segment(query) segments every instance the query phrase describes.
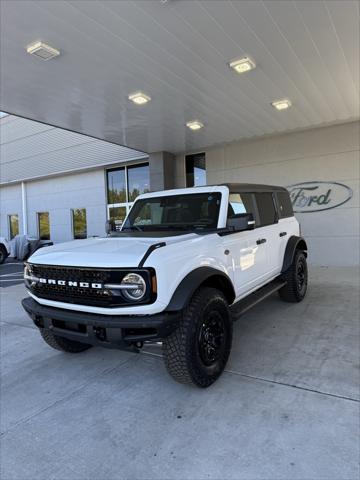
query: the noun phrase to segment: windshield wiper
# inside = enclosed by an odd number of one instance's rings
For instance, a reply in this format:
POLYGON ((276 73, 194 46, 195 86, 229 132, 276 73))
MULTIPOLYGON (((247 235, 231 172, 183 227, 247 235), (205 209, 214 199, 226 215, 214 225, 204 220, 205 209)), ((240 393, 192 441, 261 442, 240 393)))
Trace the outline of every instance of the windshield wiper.
POLYGON ((189 227, 186 225, 163 225, 160 224, 156 225, 148 226, 148 230, 153 231, 159 230, 162 231, 170 230, 173 231, 178 231, 189 230, 189 227))
POLYGON ((123 230, 120 231, 124 231, 128 230, 132 231, 136 230, 141 232, 145 231, 143 229, 136 225, 131 225, 133 226, 127 226, 121 229, 123 230))

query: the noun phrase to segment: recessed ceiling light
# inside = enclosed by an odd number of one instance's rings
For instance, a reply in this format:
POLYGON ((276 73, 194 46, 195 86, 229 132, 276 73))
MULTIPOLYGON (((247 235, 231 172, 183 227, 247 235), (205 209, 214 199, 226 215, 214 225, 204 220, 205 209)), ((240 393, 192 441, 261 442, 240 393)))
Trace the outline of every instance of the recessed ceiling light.
POLYGON ((43 60, 47 60, 51 59, 60 55, 60 51, 40 41, 37 41, 27 46, 27 53, 34 55, 42 59, 43 60))
POLYGON ((142 105, 145 104, 151 100, 151 97, 147 95, 140 91, 132 93, 128 97, 128 99, 138 105, 142 105))
POLYGON ((271 103, 272 106, 278 110, 285 110, 289 108, 292 104, 290 100, 286 99, 282 99, 282 100, 275 101, 271 103))
POLYGON ((236 59, 234 60, 229 63, 229 67, 230 67, 235 70, 239 74, 247 72, 251 70, 255 69, 256 66, 255 62, 248 57, 242 57, 244 58, 236 59))
POLYGON ((186 123, 186 126, 190 129, 196 131, 194 130, 198 130, 204 127, 204 124, 201 122, 197 120, 193 120, 186 123))

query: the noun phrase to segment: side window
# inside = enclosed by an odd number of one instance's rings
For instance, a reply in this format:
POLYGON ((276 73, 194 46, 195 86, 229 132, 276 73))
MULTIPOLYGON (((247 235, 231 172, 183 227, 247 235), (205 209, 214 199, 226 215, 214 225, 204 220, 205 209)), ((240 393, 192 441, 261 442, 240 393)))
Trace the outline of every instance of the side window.
POLYGON ((38 214, 37 212, 38 224, 38 230, 39 238, 42 240, 50 240, 50 224, 49 213, 47 212, 39 212, 38 214))
POLYGON ((273 199, 273 195, 269 192, 270 193, 255 193, 255 197, 256 201, 259 218, 259 222, 255 226, 259 227, 265 226, 273 224, 277 222, 277 216, 273 199))
POLYGON ((294 215, 292 205, 289 194, 288 192, 278 192, 276 193, 278 208, 279 218, 282 218, 291 217, 294 215))
POLYGON ((19 222, 18 215, 16 214, 15 214, 8 215, 9 234, 10 240, 14 238, 15 236, 19 234, 19 222))
POLYGON ((73 209, 71 210, 72 214, 72 222, 73 238, 76 239, 83 239, 87 238, 87 226, 86 213, 86 209, 73 209))
POLYGON ((243 213, 251 213, 255 216, 256 216, 255 212, 255 208, 253 200, 253 195, 250 193, 230 193, 229 196, 228 217, 232 217, 230 216, 243 213))

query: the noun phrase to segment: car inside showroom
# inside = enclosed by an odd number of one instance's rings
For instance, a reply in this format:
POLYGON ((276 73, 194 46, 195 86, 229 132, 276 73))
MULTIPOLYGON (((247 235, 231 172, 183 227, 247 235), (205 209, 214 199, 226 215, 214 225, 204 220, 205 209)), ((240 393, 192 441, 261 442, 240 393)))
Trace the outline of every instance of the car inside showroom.
POLYGON ((357 480, 359 476, 360 333, 359 328, 360 278, 359 173, 360 167, 359 2, 355 0, 15 0, 0 1, 0 217, 1 427, 0 469, 3 480, 223 479, 228 480, 357 480))

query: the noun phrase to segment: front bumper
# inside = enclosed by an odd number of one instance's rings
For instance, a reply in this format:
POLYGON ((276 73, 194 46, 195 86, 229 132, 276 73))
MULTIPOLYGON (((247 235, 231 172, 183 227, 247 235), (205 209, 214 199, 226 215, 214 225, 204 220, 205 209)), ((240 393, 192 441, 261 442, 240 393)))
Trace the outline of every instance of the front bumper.
POLYGON ((22 300, 22 305, 37 327, 48 329, 55 335, 88 344, 110 348, 122 348, 146 341, 159 341, 171 334, 177 328, 182 312, 167 312, 150 315, 123 315, 105 315, 74 311, 45 306, 28 297, 22 300))

